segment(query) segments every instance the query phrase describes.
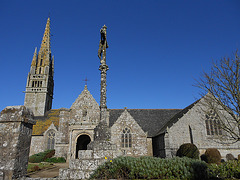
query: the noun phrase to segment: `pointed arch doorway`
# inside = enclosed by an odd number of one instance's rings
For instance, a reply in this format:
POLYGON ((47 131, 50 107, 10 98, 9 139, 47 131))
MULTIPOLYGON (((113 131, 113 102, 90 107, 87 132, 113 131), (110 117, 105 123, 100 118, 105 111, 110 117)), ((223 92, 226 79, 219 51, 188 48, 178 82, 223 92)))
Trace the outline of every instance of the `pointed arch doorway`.
POLYGON ((76 147, 76 160, 78 157, 78 151, 81 150, 87 150, 87 146, 91 141, 91 140, 90 136, 89 136, 85 134, 84 135, 80 135, 77 140, 76 147))

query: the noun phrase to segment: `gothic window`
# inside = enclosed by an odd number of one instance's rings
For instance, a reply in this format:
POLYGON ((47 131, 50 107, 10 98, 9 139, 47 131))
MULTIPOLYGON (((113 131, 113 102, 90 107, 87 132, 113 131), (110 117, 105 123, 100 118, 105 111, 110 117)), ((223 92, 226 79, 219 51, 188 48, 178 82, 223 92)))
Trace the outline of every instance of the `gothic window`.
POLYGON ((132 147, 132 133, 131 135, 130 129, 126 128, 124 129, 123 129, 121 137, 121 147, 125 148, 129 148, 132 147))
POLYGON ((47 135, 47 149, 54 149, 55 141, 55 131, 49 131, 47 135))
POLYGON ((205 122, 206 126, 207 135, 222 135, 222 131, 220 126, 220 122, 218 118, 216 112, 215 114, 214 110, 210 110, 205 116, 206 118, 205 122))

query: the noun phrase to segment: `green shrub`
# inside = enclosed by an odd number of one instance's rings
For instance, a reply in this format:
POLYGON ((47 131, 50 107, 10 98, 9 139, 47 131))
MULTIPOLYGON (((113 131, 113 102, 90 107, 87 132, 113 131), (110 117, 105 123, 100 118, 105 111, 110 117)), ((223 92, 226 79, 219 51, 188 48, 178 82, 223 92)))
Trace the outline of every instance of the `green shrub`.
POLYGON ((170 159, 164 159, 153 157, 141 157, 137 158, 131 157, 119 157, 109 161, 105 162, 104 164, 99 166, 93 173, 89 179, 120 179, 118 178, 127 179, 207 179, 207 167, 206 163, 199 160, 192 159, 185 157, 181 158, 177 157, 170 159))
POLYGON ((235 160, 235 157, 230 153, 226 155, 226 159, 227 161, 231 160, 235 160))
POLYGON ((229 178, 233 179, 234 178, 240 179, 240 162, 234 160, 230 161, 232 160, 225 162, 218 165, 216 164, 209 164, 208 167, 208 173, 210 178, 216 178, 216 177, 224 179, 229 178))
POLYGON ((213 163, 220 164, 221 160, 221 155, 219 151, 215 148, 208 148, 205 153, 207 163, 213 163))
POLYGON ((59 163, 65 163, 66 161, 64 157, 57 157, 59 158, 54 157, 52 158, 48 158, 44 161, 46 162, 59 163))
POLYGON ((177 151, 176 156, 180 157, 184 157, 184 156, 195 159, 199 159, 199 154, 200 154, 198 149, 194 144, 190 143, 185 143, 187 144, 182 144, 177 151))
POLYGON ((55 150, 46 150, 46 151, 35 154, 29 157, 29 162, 34 163, 39 163, 43 161, 48 158, 52 158, 50 157, 54 156, 55 152, 55 150))

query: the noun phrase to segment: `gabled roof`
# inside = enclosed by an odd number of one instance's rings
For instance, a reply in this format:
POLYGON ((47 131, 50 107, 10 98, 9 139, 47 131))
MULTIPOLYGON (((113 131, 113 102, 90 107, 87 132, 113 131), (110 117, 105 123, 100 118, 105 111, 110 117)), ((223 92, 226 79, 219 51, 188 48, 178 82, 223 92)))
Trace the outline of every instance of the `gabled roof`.
POLYGON ((53 109, 49 111, 48 111, 46 115, 47 116, 38 116, 40 117, 36 116, 34 119, 36 120, 36 125, 33 125, 33 130, 32 135, 43 135, 43 133, 47 130, 49 126, 53 123, 56 128, 58 129, 59 125, 59 117, 60 109, 53 109))
POLYGON ((186 114, 189 110, 193 108, 195 104, 196 104, 202 99, 200 99, 196 101, 179 112, 172 117, 169 121, 165 122, 161 128, 157 133, 156 135, 157 135, 161 134, 165 132, 166 128, 172 126, 172 124, 173 124, 179 120, 180 118, 184 116, 184 114, 186 114))
POLYGON ((84 89, 74 102, 71 107, 70 109, 80 109, 84 107, 82 106, 89 106, 89 105, 94 109, 99 109, 99 105, 98 104, 91 94, 87 88, 87 85, 85 85, 84 89))
MULTIPOLYGON (((159 131, 159 129, 161 129, 165 123, 169 121, 174 115, 181 111, 181 109, 127 109, 127 110, 130 114, 136 121, 141 127, 145 132, 148 132, 148 137, 154 137, 159 131)), ((109 112, 110 116, 109 118, 109 122, 110 128, 117 120, 119 116, 123 113, 124 109, 110 109, 109 112)))

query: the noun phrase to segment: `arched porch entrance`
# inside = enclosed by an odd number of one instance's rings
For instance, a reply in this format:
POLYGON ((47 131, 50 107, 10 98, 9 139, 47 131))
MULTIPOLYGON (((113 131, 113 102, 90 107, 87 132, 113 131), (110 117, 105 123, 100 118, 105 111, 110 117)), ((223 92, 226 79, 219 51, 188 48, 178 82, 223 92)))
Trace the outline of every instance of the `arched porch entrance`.
POLYGON ((76 147, 76 160, 78 157, 78 151, 81 150, 87 150, 87 145, 91 142, 91 138, 87 135, 80 135, 77 140, 76 147))

